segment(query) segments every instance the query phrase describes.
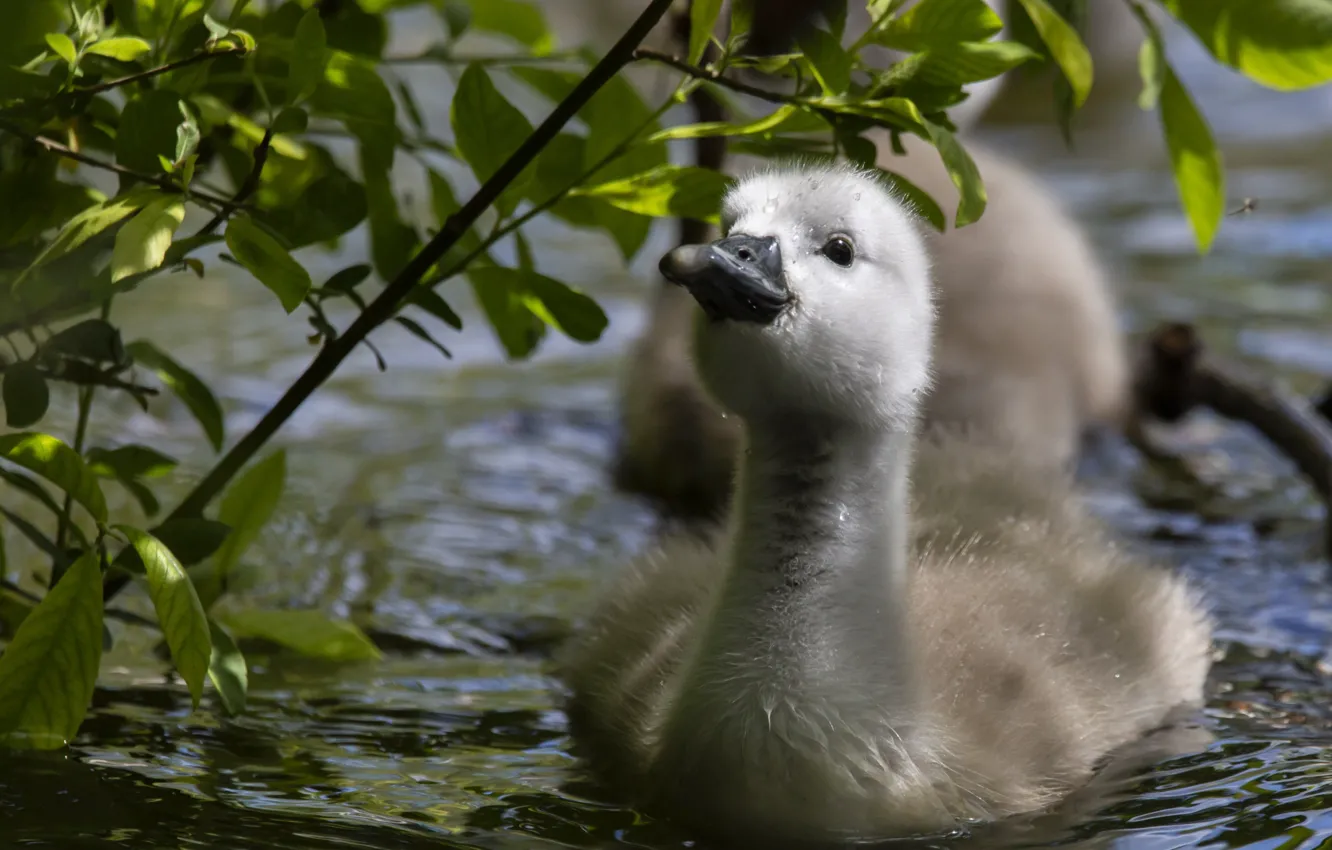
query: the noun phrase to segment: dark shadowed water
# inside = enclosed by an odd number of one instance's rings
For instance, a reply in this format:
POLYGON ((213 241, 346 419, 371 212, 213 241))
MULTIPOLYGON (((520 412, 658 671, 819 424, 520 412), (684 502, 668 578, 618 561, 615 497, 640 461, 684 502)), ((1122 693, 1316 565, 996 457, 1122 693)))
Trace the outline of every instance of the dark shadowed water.
MULTIPOLYGON (((584 610, 600 578, 649 543, 654 520, 644 508, 610 491, 605 471, 614 439, 615 377, 627 343, 637 331, 652 264, 671 236, 665 227, 628 271, 601 238, 546 226, 534 248, 556 274, 597 294, 613 318, 606 339, 590 348, 553 338, 532 364, 508 365, 473 310, 466 331, 450 340, 452 363, 392 327, 375 336, 391 368, 380 375, 367 351, 356 354, 279 437, 289 454, 289 492, 277 519, 251 551, 238 605, 313 607, 356 619, 387 651, 383 662, 334 667, 287 655, 252 653, 250 712, 225 720, 211 706, 191 714, 187 695, 147 653, 153 636, 117 625, 90 719, 68 753, 0 756, 0 847, 271 848, 701 847, 663 824, 598 800, 579 780, 546 654, 584 610)), ((1052 846, 1332 848, 1332 585, 1320 552, 1322 509, 1288 465, 1245 429, 1201 415, 1177 438, 1196 461, 1204 482, 1185 486, 1145 467, 1123 446, 1088 476, 1096 506, 1135 543, 1187 571, 1205 586, 1220 619, 1219 652, 1204 723, 1215 739, 1205 751, 1144 769, 1126 792, 1052 825, 1038 820, 1003 833, 945 836, 915 846, 1052 846)), ((1198 259, 1176 201, 1152 115, 1139 114, 1128 95, 1086 117, 1071 156, 1048 125, 1009 119, 991 125, 986 136, 1036 166, 1087 225, 1123 284, 1126 324, 1137 332, 1166 317, 1196 321, 1211 344, 1312 392, 1332 377, 1332 161, 1327 156, 1332 94, 1271 95, 1205 65, 1182 43, 1176 61, 1218 130, 1230 168, 1231 198, 1258 198, 1257 212, 1227 220, 1211 257, 1198 259)), ((242 279, 179 277, 159 281, 116 305, 118 317, 203 373, 225 401, 232 436, 249 427, 309 360, 304 319, 285 316, 262 287, 242 279)), ((152 441, 198 474, 211 462, 184 411, 163 401, 148 416, 125 404, 100 408, 93 429, 106 439, 152 441)), ((146 600, 132 595, 123 604, 147 612, 146 600)), ((444 293, 469 304, 458 283, 444 293)), ((364 242, 352 238, 346 256, 355 258, 364 242)))

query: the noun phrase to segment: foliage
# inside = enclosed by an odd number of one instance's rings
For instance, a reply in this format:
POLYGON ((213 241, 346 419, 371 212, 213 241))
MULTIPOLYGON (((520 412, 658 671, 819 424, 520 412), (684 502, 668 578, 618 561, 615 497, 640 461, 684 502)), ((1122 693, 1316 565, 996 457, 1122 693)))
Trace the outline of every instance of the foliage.
MULTIPOLYGON (((61 746, 73 736, 88 706, 102 650, 104 604, 131 580, 145 585, 171 658, 197 708, 208 679, 224 711, 243 710, 248 673, 236 637, 261 638, 303 653, 341 661, 372 660, 379 652, 356 627, 312 613, 217 609, 240 558, 278 508, 287 466, 281 451, 246 465, 295 409, 375 327, 391 319, 448 357, 436 334, 463 323, 436 285, 464 275, 502 347, 515 359, 533 353, 550 327, 582 343, 598 340, 608 321, 595 300, 538 271, 522 227, 541 214, 604 233, 628 261, 641 249, 654 216, 715 220, 727 177, 705 169, 670 164, 668 144, 723 135, 738 149, 765 156, 843 157, 873 168, 879 152, 871 128, 920 136, 934 145, 960 191, 955 226, 979 219, 987 203, 982 178, 947 116, 971 84, 1046 57, 1061 71, 1068 111, 1083 103, 1094 81, 1091 61, 1079 35, 1079 0, 1016 0, 1040 37, 1029 45, 995 38, 1003 22, 982 0, 868 0, 872 23, 864 33, 845 33, 845 2, 833 2, 789 54, 753 57, 744 50, 752 6, 739 1, 727 22, 717 0, 693 0, 690 37, 675 55, 617 48, 600 61, 585 51, 558 52, 539 6, 521 0, 22 0, 0 34, 0 324, 4 418, 16 432, 0 438, 0 479, 28 510, 0 509, 0 625, 10 641, 0 661, 0 737, 8 746, 61 746), (165 389, 192 414, 213 453, 228 446, 223 405, 192 367, 147 339, 124 344, 111 305, 156 277, 169 286, 220 261, 237 266, 287 313, 302 312, 320 349, 307 371, 253 430, 235 441, 178 507, 149 531, 111 515, 103 487, 113 480, 152 518, 162 512, 156 489, 173 479, 177 462, 150 445, 88 445, 94 398, 125 392, 144 408, 165 389), (438 138, 395 69, 406 63, 432 64, 455 80, 448 139, 438 138), (419 56, 387 54, 388 18, 411 6, 433 9, 445 34, 419 56), (369 259, 317 282, 293 251, 334 244, 359 227, 369 236, 369 259), (703 84, 726 100, 733 120, 663 127, 666 109, 703 84), (628 60, 665 64, 680 74, 676 90, 661 103, 647 103, 619 71, 628 60), (5 540, 26 539, 50 564, 42 596, 7 575, 5 540), (66 440, 44 431, 54 382, 77 387, 76 428, 66 440), (391 176, 403 164, 417 168, 430 189, 430 222, 416 221, 391 176), (518 90, 555 105, 540 127, 510 97, 518 90), (903 51, 902 60, 881 68, 862 55, 878 45, 903 51), (326 308, 340 301, 361 311, 347 327, 335 327, 326 308), (503 263, 494 249, 508 242, 516 261, 503 263), (354 156, 339 156, 330 141, 349 142, 354 156)), ((1222 62, 1275 89, 1319 85, 1332 75, 1332 12, 1317 0, 1158 0, 1222 62)), ((1224 205, 1223 171, 1208 125, 1172 69, 1152 15, 1132 1, 1144 25, 1142 106, 1159 109, 1183 203, 1204 251, 1210 243, 1224 205)), ((884 173, 936 227, 946 223, 937 203, 896 174, 884 173)), ((670 3, 652 0, 633 32, 641 37, 670 3)))

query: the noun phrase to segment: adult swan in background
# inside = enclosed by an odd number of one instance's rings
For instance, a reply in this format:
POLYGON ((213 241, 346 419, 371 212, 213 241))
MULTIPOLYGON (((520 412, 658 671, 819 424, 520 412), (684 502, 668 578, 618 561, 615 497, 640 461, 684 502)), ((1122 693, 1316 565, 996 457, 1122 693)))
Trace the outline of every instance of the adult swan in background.
POLYGON ((1173 708, 1199 703, 1209 663, 1210 626, 1206 612, 1182 578, 1134 560, 1108 540, 1057 478, 1039 475, 991 443, 939 432, 917 440, 915 423, 929 384, 934 316, 926 250, 908 215, 872 175, 834 168, 763 172, 740 181, 725 201, 726 239, 672 251, 660 263, 665 277, 686 288, 703 308, 692 339, 701 380, 716 402, 741 423, 743 448, 729 524, 711 545, 686 536, 669 542, 618 579, 562 662, 572 733, 596 774, 648 809, 704 829, 750 839, 886 837, 1040 809, 1088 780, 1099 760, 1163 723, 1173 708), (912 465, 928 467, 909 497, 912 465))

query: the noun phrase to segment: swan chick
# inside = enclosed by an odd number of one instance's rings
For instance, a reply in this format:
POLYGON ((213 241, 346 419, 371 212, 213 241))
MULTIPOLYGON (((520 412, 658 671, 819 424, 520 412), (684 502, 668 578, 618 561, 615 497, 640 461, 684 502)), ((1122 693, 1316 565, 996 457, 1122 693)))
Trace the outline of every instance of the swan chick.
POLYGON ((560 661, 576 748, 601 780, 645 808, 707 832, 753 841, 877 838, 933 831, 1047 807, 1086 783, 1104 758, 1161 725, 1177 710, 1199 704, 1209 664, 1210 624, 1199 598, 1181 578, 1123 553, 1071 496, 1068 482, 1034 472, 1001 446, 942 431, 917 439, 917 418, 930 381, 934 309, 926 248, 912 218, 874 176, 839 167, 802 167, 751 174, 729 191, 723 218, 725 239, 672 251, 660 262, 664 277, 687 289, 702 309, 691 341, 700 379, 713 400, 741 423, 743 447, 728 524, 713 540, 669 539, 618 577, 560 661), (914 464, 925 486, 907 488, 914 464))

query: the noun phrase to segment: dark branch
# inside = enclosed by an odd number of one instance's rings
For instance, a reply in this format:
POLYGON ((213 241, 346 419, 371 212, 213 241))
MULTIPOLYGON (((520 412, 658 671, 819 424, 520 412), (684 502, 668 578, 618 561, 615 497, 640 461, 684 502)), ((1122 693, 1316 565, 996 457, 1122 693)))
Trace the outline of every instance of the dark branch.
POLYGON ((210 234, 225 221, 230 213, 245 203, 258 187, 267 158, 274 132, 273 127, 265 129, 264 136, 254 152, 252 168, 241 185, 233 196, 228 205, 219 210, 210 221, 195 234, 195 238, 210 234))
MULTIPOLYGON (((171 193, 183 194, 185 189, 166 178, 137 171, 115 163, 105 162, 78 152, 59 142, 44 136, 29 134, 6 122, 0 122, 0 126, 10 133, 31 143, 37 144, 54 154, 86 165, 134 178, 171 193)), ((227 199, 196 189, 190 189, 191 196, 221 207, 229 212, 235 208, 227 199)))
POLYGON ((93 94, 103 92, 151 78, 202 62, 227 56, 242 55, 248 52, 242 47, 234 47, 215 51, 204 51, 174 62, 87 87, 77 88, 75 92, 81 94, 93 94))
MULTIPOLYGON (((1144 345, 1134 376, 1134 398, 1136 411, 1166 422, 1177 422, 1197 406, 1207 407, 1227 418, 1247 423, 1261 433, 1277 450, 1290 459, 1332 511, 1332 429, 1307 400, 1282 387, 1278 382, 1206 352, 1195 328, 1188 324, 1166 324, 1154 331, 1144 345)), ((1332 522, 1328 522, 1328 540, 1332 544, 1332 522)))
POLYGON ((813 102, 802 96, 785 94, 764 89, 726 77, 721 72, 696 66, 674 56, 651 49, 642 48, 633 51, 633 59, 637 61, 650 61, 665 65, 695 78, 727 88, 734 91, 774 103, 807 106, 814 106, 813 102))

